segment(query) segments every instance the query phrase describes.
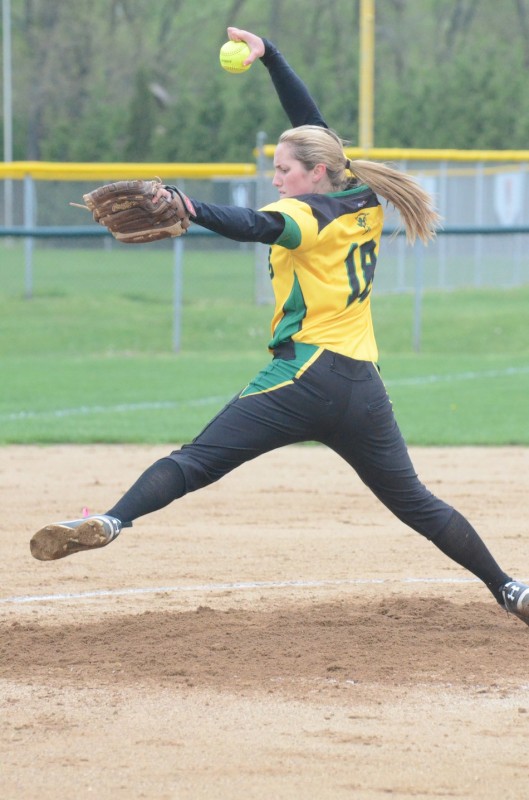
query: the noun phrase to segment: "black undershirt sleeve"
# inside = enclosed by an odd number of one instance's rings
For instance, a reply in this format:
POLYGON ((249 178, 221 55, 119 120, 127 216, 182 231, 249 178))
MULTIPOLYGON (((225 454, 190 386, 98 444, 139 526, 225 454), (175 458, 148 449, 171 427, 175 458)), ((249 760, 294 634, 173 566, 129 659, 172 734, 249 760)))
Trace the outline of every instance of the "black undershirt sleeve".
POLYGON ((293 127, 309 124, 326 128, 328 127, 316 104, 303 81, 296 74, 276 47, 268 39, 263 39, 265 47, 265 54, 261 57, 262 64, 267 68, 281 104, 293 127))

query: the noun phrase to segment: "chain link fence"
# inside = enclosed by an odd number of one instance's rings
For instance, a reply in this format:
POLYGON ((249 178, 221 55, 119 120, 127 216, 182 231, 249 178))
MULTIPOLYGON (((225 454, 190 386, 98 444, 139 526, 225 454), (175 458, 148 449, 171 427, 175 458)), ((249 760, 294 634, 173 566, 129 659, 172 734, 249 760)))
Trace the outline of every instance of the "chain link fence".
MULTIPOLYGON (((448 291, 466 287, 503 289, 529 284, 529 182, 527 178, 529 153, 508 159, 508 154, 465 154, 454 151, 453 157, 437 157, 433 151, 423 158, 417 151, 404 158, 377 151, 377 160, 389 161, 398 168, 413 174, 434 197, 443 219, 444 227, 437 239, 426 248, 419 245, 407 247, 404 236, 391 237, 399 223, 398 215, 388 207, 375 288, 377 294, 403 292, 423 293, 426 289, 448 291)), ((32 297, 34 286, 33 264, 37 251, 57 248, 103 250, 123 247, 94 224, 89 213, 71 206, 69 202, 82 202, 82 195, 104 181, 94 178, 68 179, 68 165, 57 165, 61 173, 59 180, 53 174, 35 179, 29 168, 14 180, 0 168, 0 217, 5 223, 0 229, 0 249, 12 246, 15 237, 23 242, 25 296, 32 297)), ((278 198, 271 181, 273 174, 273 147, 265 145, 265 134, 258 136, 255 165, 220 165, 208 175, 196 165, 197 177, 193 177, 193 165, 186 165, 186 177, 166 175, 160 165, 134 165, 137 177, 153 178, 155 167, 167 183, 176 183, 192 197, 216 203, 258 207, 278 198)), ((152 249, 166 250, 174 268, 175 346, 177 350, 184 261, 189 251, 209 257, 215 251, 244 253, 253 274, 253 303, 270 304, 272 296, 268 274, 268 246, 233 243, 193 225, 191 233, 177 240, 149 245, 152 249)), ((350 158, 363 155, 351 150, 350 158)), ((186 281, 194 280, 192 275, 186 275, 186 281)), ((113 179, 124 177, 117 172, 113 179)))

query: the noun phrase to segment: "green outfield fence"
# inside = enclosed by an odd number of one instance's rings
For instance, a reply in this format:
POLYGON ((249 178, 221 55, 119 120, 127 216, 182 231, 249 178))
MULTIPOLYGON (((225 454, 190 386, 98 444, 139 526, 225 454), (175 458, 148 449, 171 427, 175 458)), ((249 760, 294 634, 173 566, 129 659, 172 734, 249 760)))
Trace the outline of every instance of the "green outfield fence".
MULTIPOLYGON (((349 158, 362 158, 390 162, 398 168, 412 173, 435 198, 444 222, 440 236, 426 249, 420 244, 410 249, 402 236, 390 237, 398 220, 388 208, 383 249, 383 267, 377 270, 377 293, 413 292, 415 297, 414 341, 416 349, 420 348, 420 315, 423 291, 430 289, 451 290, 463 287, 509 288, 529 284, 529 182, 527 178, 529 151, 486 151, 374 149, 367 151, 351 148, 346 151, 349 158)), ((160 177, 166 183, 177 183, 190 195, 212 202, 259 207, 278 197, 271 184, 274 146, 266 144, 266 136, 258 134, 254 163, 169 164, 165 163, 77 163, 13 162, 0 164, 0 181, 4 184, 0 200, 0 237, 4 237, 4 247, 13 239, 23 237, 25 296, 30 299, 33 293, 33 259, 36 246, 59 246, 65 239, 70 247, 113 247, 112 241, 106 230, 93 224, 90 213, 70 206, 70 202, 80 202, 84 193, 103 183, 123 179, 160 177)), ((174 278, 174 324, 173 349, 180 349, 183 261, 186 250, 239 249, 251 246, 229 242, 197 227, 192 227, 186 236, 148 247, 165 247, 172 255, 174 278)), ((267 265, 268 247, 252 244, 249 255, 254 265, 254 299, 257 304, 272 302, 267 265)))

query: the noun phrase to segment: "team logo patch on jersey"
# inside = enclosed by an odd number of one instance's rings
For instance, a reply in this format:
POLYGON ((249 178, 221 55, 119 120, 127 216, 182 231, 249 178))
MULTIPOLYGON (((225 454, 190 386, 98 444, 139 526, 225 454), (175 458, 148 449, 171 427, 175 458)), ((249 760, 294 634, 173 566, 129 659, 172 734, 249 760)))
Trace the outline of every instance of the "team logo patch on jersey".
POLYGON ((371 231, 371 227, 368 221, 368 214, 364 212, 357 216, 357 222, 359 226, 364 229, 367 234, 371 231))

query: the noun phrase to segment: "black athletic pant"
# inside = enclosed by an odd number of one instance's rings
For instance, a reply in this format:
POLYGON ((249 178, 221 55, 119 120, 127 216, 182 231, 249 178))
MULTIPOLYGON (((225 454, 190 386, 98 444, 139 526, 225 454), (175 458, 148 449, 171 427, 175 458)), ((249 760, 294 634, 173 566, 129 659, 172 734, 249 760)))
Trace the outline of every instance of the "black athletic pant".
MULTIPOLYGON (((385 506, 407 525, 435 543, 446 554, 482 579, 501 603, 499 587, 510 578, 497 565, 477 533, 461 514, 429 491, 418 478, 394 416, 391 403, 377 369, 371 362, 357 361, 324 349, 308 368, 292 380, 277 383, 273 389, 234 397, 192 442, 151 466, 109 513, 126 522, 161 508, 180 496, 208 485, 244 463, 264 453, 286 445, 308 441, 315 441, 327 445, 344 459, 385 506)), ((265 371, 272 375, 284 365, 277 357, 265 371)))
POLYGON ((432 538, 447 525, 453 509, 430 493, 419 480, 394 417, 391 403, 377 369, 372 363, 353 360, 328 351, 324 351, 301 376, 286 386, 232 400, 209 424, 192 443, 171 454, 184 473, 187 492, 194 491, 218 479, 241 464, 266 452, 285 445, 307 441, 321 442, 331 448, 350 464, 362 480, 397 517, 423 535, 432 538))

